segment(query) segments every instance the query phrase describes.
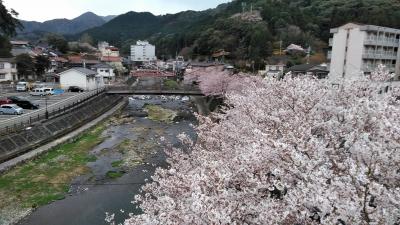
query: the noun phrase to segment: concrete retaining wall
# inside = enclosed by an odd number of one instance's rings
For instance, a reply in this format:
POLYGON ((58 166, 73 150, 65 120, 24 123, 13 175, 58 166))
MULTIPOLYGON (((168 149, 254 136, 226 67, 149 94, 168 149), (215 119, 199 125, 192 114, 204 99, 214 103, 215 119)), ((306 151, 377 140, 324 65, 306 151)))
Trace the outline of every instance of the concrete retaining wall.
POLYGON ((74 130, 86 123, 94 119, 114 106, 123 98, 119 96, 109 95, 102 94, 86 104, 68 113, 34 126, 30 129, 0 137, 0 163, 22 154, 53 140, 74 130))

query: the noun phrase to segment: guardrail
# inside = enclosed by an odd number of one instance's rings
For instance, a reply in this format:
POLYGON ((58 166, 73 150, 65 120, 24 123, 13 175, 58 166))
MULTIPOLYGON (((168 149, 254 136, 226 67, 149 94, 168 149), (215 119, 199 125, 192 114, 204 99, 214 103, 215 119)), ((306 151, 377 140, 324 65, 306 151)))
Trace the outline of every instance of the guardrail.
POLYGON ((0 94, 3 93, 11 92, 11 91, 15 90, 15 85, 13 84, 0 84, 0 94))
POLYGON ((76 95, 64 100, 48 106, 46 108, 42 108, 37 110, 20 116, 5 120, 0 122, 0 134, 12 132, 20 130, 25 128, 36 122, 48 119, 66 111, 87 100, 97 95, 105 90, 104 88, 98 89, 76 95))

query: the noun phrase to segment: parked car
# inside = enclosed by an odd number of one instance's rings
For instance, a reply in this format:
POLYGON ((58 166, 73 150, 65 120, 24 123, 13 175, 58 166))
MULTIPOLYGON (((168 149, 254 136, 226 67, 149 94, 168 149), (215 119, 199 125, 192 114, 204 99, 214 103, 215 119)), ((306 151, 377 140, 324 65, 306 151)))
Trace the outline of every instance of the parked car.
POLYGON ((20 115, 24 113, 24 110, 22 108, 15 104, 5 104, 0 106, 0 114, 18 115, 20 115))
POLYGON ((54 89, 49 87, 45 87, 44 90, 47 95, 54 95, 55 93, 54 89))
POLYGON ((68 88, 68 92, 84 92, 84 89, 81 88, 77 86, 71 86, 68 88))
POLYGON ((35 96, 43 96, 47 95, 46 90, 45 92, 45 88, 37 88, 33 89, 30 93, 30 95, 35 96))
POLYGON ((16 86, 16 91, 21 92, 19 91, 23 92, 28 91, 32 89, 32 85, 28 82, 22 81, 20 82, 18 82, 16 86))
POLYGON ((0 99, 0 106, 6 104, 12 104, 12 100, 11 100, 7 98, 4 98, 0 99))
POLYGON ((15 104, 19 106, 24 109, 39 109, 39 104, 38 104, 27 99, 22 97, 14 96, 12 96, 8 98, 11 100, 12 100, 13 104, 15 104))

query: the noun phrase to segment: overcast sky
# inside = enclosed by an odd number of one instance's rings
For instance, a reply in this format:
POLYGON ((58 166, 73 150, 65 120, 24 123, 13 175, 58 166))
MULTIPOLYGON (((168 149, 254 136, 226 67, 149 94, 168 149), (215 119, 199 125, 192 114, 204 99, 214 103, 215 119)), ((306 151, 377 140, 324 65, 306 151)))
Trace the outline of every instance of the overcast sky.
POLYGON ((43 21, 58 18, 66 18, 71 19, 76 17, 85 12, 90 11, 102 16, 111 15, 117 15, 125 13, 129 11, 135 11, 140 12, 147 11, 157 15, 170 13, 174 13, 187 10, 202 10, 216 7, 219 4, 231 1, 229 0, 3 0, 3 2, 8 9, 12 8, 19 13, 19 19, 34 21, 43 21))

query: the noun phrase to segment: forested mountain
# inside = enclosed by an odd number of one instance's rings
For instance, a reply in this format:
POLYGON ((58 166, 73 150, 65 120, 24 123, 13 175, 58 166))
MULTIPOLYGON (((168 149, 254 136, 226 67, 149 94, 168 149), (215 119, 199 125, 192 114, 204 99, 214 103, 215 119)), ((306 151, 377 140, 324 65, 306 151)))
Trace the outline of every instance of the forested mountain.
POLYGON ((87 29, 95 27, 100 26, 106 23, 111 17, 102 17, 95 14, 91 12, 87 12, 78 17, 71 20, 65 19, 57 19, 46 21, 42 23, 33 21, 20 21, 25 28, 19 32, 20 35, 23 34, 27 35, 34 32, 43 32, 63 34, 75 34, 83 31, 87 29))
POLYGON ((232 53, 231 58, 247 61, 259 61, 271 55, 277 41, 283 41, 283 46, 294 43, 306 46, 312 46, 314 50, 320 51, 328 41, 330 28, 339 26, 348 22, 358 22, 400 28, 400 2, 396 0, 235 0, 229 3, 223 4, 214 9, 199 12, 189 11, 171 15, 155 16, 150 13, 142 13, 130 12, 117 17, 111 21, 99 27, 93 28, 86 31, 96 40, 106 40, 120 47, 128 54, 129 45, 138 39, 147 39, 157 46, 157 53, 159 57, 170 57, 180 52, 189 57, 195 57, 205 55, 209 55, 213 52, 222 49, 232 53), (262 17, 260 21, 247 19, 246 14, 258 14, 262 17))

